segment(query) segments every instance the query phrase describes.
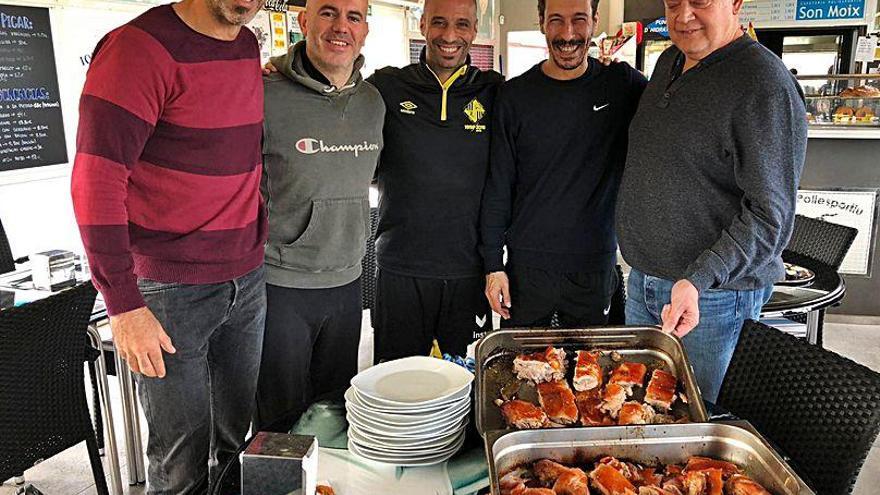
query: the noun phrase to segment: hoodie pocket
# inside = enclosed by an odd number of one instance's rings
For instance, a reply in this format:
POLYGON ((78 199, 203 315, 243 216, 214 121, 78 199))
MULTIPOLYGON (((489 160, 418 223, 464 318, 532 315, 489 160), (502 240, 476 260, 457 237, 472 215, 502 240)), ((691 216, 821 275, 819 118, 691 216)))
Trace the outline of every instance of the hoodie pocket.
POLYGON ((369 233, 369 203, 367 198, 341 198, 313 200, 311 214, 308 225, 300 237, 290 244, 280 246, 281 265, 302 271, 314 273, 340 271, 352 268, 360 263, 365 253, 365 241, 369 233))

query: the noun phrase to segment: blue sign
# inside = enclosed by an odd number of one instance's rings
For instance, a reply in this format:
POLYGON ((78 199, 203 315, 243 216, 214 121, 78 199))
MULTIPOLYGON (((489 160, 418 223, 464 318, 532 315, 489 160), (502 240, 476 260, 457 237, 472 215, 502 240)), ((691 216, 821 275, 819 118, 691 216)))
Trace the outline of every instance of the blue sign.
POLYGON ((796 20, 831 20, 854 19, 861 19, 865 18, 865 0, 797 0, 796 20))
POLYGON ((643 30, 645 34, 652 33, 660 35, 669 38, 667 22, 665 17, 660 17, 646 26, 645 26, 643 30))

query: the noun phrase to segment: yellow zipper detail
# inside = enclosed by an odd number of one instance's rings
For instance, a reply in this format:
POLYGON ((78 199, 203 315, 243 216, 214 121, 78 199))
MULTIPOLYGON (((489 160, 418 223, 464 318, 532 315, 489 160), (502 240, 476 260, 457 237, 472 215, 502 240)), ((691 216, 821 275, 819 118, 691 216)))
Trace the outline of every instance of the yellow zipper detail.
POLYGON ((442 90, 441 117, 441 121, 447 121, 447 96, 448 90, 454 83, 457 79, 466 73, 468 69, 468 65, 463 65, 454 73, 449 77, 445 83, 440 81, 439 77, 428 67, 429 71, 435 76, 435 78, 440 85, 442 90))

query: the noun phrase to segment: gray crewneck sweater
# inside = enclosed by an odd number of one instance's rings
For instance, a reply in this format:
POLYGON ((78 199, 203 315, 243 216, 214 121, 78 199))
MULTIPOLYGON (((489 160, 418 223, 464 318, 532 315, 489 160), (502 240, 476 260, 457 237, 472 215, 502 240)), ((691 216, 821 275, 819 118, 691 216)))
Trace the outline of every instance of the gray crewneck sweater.
POLYGON ((630 128, 628 156, 618 200, 616 225, 622 256, 633 267, 645 273, 671 280, 688 279, 701 291, 712 288, 750 290, 769 286, 782 277, 783 269, 780 256, 791 235, 798 187, 808 139, 802 90, 777 56, 745 35, 708 57, 682 75, 683 54, 672 46, 660 58, 630 128))
POLYGON ((261 189, 268 208, 269 236, 265 255, 267 283, 284 287, 310 289, 339 287, 355 280, 361 275, 361 264, 370 230, 369 185, 374 174, 383 143, 384 103, 377 89, 361 78, 362 56, 356 62, 351 79, 340 89, 310 77, 304 65, 305 41, 292 46, 287 55, 271 59, 279 71, 264 80, 265 100, 263 150, 264 171, 261 189))

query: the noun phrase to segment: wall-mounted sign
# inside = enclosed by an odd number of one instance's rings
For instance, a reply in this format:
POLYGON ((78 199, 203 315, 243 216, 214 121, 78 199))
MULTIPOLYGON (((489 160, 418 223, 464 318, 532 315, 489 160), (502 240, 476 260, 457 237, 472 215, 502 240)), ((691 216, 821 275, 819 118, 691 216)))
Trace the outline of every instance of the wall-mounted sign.
POLYGON ((0 172, 63 163, 67 162, 67 153, 51 29, 48 8, 42 8, 0 5, 0 172))
POLYGON ((288 8, 287 7, 287 0, 265 0, 264 9, 269 11, 280 12, 287 12, 288 8))
POLYGON ((877 203, 878 189, 868 190, 798 190, 796 211, 798 214, 813 218, 818 218, 858 229, 858 233, 853 244, 843 262, 839 271, 845 274, 870 276, 875 234, 875 224, 877 217, 877 203))
POLYGON ((646 34, 654 34, 662 36, 668 38, 669 36, 667 22, 665 17, 660 17, 654 21, 644 26, 643 32, 646 34))
POLYGON ((870 21, 871 16, 867 10, 866 0, 754 0, 744 2, 740 14, 740 20, 743 25, 747 25, 750 21, 757 28, 806 26, 866 24, 870 21))

